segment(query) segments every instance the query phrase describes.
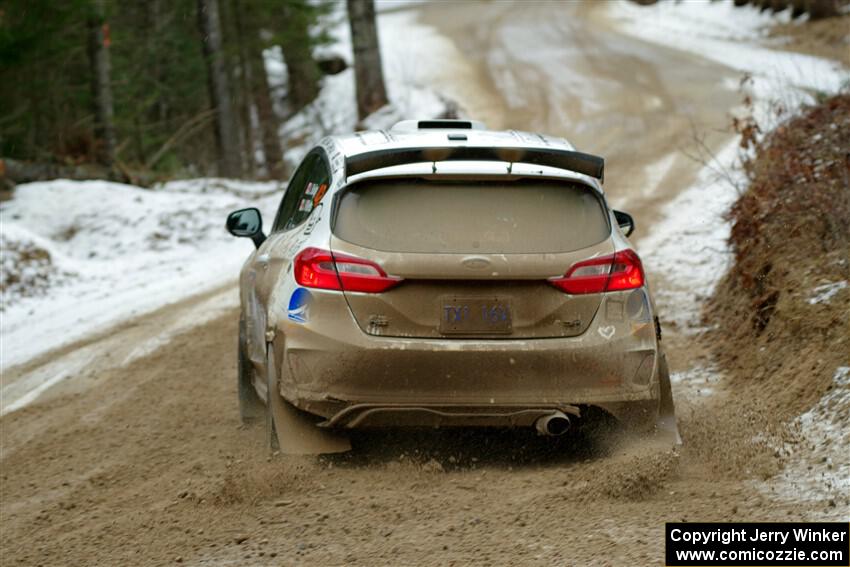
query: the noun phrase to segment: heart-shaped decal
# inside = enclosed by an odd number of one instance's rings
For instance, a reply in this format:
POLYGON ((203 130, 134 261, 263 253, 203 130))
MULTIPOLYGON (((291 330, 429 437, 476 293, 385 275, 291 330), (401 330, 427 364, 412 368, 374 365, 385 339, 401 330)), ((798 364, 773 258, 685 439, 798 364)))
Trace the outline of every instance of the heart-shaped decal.
POLYGON ((615 327, 613 326, 598 327, 598 332, 601 336, 607 340, 612 338, 615 333, 615 327))

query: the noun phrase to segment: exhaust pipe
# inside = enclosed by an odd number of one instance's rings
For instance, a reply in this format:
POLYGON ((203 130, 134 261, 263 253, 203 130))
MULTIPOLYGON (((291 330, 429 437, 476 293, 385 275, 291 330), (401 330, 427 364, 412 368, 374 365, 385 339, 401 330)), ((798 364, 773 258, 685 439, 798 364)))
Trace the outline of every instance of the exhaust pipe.
POLYGON ((562 412, 557 410, 549 414, 538 418, 535 423, 535 427, 539 434, 543 436, 560 436, 567 432, 571 426, 571 422, 568 416, 562 412))

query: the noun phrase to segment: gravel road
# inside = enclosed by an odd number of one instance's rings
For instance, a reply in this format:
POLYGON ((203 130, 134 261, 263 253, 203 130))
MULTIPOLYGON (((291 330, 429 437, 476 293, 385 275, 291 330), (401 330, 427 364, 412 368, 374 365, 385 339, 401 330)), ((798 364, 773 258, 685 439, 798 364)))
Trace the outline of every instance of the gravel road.
MULTIPOLYGON (((353 453, 327 458, 286 458, 269 456, 262 427, 241 428, 236 407, 236 291, 233 285, 141 318, 10 371, 6 382, 26 381, 47 368, 70 367, 67 377, 33 404, 0 418, 2 481, 0 563, 4 565, 529 565, 662 565, 664 521, 779 521, 819 518, 829 504, 788 502, 756 486, 780 469, 782 457, 761 439, 773 433, 771 420, 760 411, 756 392, 728 391, 720 380, 709 395, 683 382, 675 388, 685 446, 676 449, 643 440, 614 437, 539 439, 527 432, 501 433, 468 431, 375 433, 356 437, 353 453)), ((496 127, 514 127, 570 136, 579 148, 606 156, 609 195, 637 215, 638 236, 650 232, 662 206, 692 181, 700 165, 677 152, 693 141, 694 129, 709 133, 705 143, 716 148, 730 138, 719 131, 739 95, 723 85, 738 78, 731 70, 692 56, 619 35, 595 8, 552 3, 488 3, 485 11, 470 3, 433 3, 421 9, 420 18, 454 41, 472 74, 452 80, 468 82, 461 103, 496 127)), ((687 370, 702 359, 704 348, 694 335, 666 327, 664 339, 674 372, 687 370)), ((650 274, 656 286, 664 286, 664 274, 650 274)))

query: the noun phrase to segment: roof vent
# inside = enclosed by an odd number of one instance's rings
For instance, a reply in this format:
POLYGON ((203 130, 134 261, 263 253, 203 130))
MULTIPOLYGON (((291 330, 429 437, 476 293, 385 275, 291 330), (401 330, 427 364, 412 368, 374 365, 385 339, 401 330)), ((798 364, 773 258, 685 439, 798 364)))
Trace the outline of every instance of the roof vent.
POLYGON ((427 120, 427 121, 418 121, 418 129, 472 129, 472 121, 454 120, 427 120))
POLYGON ((391 130, 394 131, 401 131, 414 132, 420 130, 445 129, 454 130, 485 130, 486 126, 482 122, 471 120, 431 119, 433 120, 407 120, 396 123, 391 130))

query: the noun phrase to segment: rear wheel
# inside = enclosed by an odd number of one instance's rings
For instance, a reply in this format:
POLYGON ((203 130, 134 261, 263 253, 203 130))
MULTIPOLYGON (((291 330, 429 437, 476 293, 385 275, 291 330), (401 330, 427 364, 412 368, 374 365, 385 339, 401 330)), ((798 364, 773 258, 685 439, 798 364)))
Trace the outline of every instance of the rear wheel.
POLYGON ((244 354, 244 333, 243 324, 240 320, 240 327, 238 347, 238 385, 237 383, 240 418, 243 424, 249 424, 254 422, 263 417, 265 410, 264 404, 259 397, 253 384, 254 370, 252 363, 244 354))

